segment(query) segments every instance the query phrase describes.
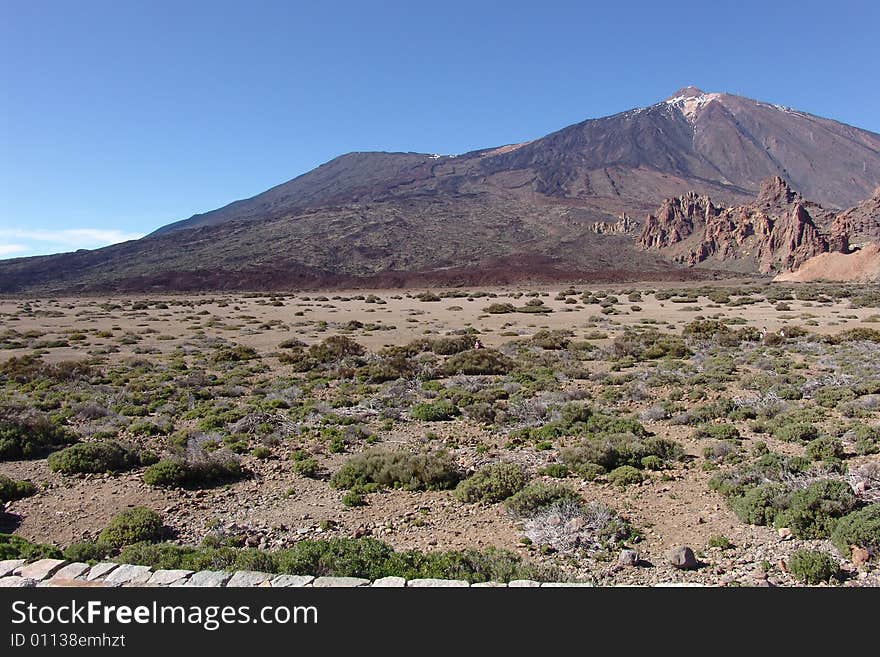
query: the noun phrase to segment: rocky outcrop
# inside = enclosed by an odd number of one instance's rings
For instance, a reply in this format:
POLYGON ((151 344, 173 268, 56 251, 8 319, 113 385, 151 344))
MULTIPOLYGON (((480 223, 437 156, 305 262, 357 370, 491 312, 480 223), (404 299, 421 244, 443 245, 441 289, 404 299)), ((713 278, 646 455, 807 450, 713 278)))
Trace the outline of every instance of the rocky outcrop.
POLYGON ((870 198, 858 205, 838 215, 834 220, 831 226, 831 234, 833 239, 846 239, 853 246, 863 246, 869 243, 880 244, 880 187, 878 187, 870 198))
POLYGON ((597 221, 590 226, 590 231, 597 234, 604 235, 631 235, 636 233, 638 228, 638 223, 630 218, 626 213, 623 213, 620 219, 616 222, 597 221))
POLYGON ((754 203, 731 208, 717 208, 709 198, 692 192, 678 198, 666 199, 654 214, 648 216, 638 239, 641 248, 658 250, 680 263, 695 266, 707 261, 738 270, 765 273, 794 270, 811 257, 833 250, 846 251, 848 246, 845 233, 833 236, 828 229, 835 215, 820 206, 805 200, 778 176, 763 181, 754 203))

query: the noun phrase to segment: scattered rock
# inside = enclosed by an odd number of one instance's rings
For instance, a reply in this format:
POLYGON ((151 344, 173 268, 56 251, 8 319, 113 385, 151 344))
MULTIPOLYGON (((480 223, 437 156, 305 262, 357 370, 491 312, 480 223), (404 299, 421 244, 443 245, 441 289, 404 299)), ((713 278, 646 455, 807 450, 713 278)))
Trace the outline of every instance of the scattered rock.
POLYGON ((57 559, 41 559, 29 564, 16 568, 14 572, 17 576, 38 580, 43 580, 48 578, 70 562, 57 559))
POLYGON ((108 575, 104 580, 109 583, 132 585, 141 585, 146 583, 152 575, 152 571, 150 567, 141 565, 123 564, 108 575))
POLYGON ((860 566, 868 562, 870 558, 870 554, 868 550, 864 548, 856 546, 851 546, 851 560, 854 565, 860 566))
POLYGON ((10 560, 6 560, 0 561, 0 578, 6 577, 12 575, 15 570, 25 564, 25 559, 12 559, 10 560))
POLYGON ((13 576, 0 577, 0 588, 32 588, 37 585, 37 581, 33 579, 12 575, 13 576))
POLYGON ((406 582, 405 578, 399 577, 386 577, 375 580, 372 584, 372 587, 406 587, 406 582))
POLYGON ((74 579, 79 577, 88 571, 90 567, 87 563, 79 562, 74 562, 63 567, 53 574, 52 579, 54 580, 58 579, 59 580, 74 579))
POLYGON ((422 579, 415 579, 407 581, 407 587, 467 587, 471 585, 465 580, 454 580, 430 578, 424 578, 422 579))
POLYGON ((152 575, 147 582, 147 585, 166 586, 170 586, 186 580, 193 574, 193 571, 187 570, 157 570, 152 575))
POLYGON ((668 558, 672 566, 678 569, 685 570, 696 569, 699 564, 692 549, 687 546, 679 546, 672 549, 668 554, 668 558))
POLYGON ((105 578, 108 575, 118 568, 119 564, 108 562, 101 562, 93 566, 85 573, 79 576, 79 579, 83 579, 87 581, 93 581, 105 578))
POLYGON ((312 576, 288 575, 280 575, 271 580, 270 585, 273 587, 304 587, 309 585, 316 579, 312 576))
POLYGON ((781 540, 791 540, 793 537, 793 532, 788 527, 783 527, 778 530, 778 535, 781 540))
POLYGON ((219 571, 200 571, 193 574, 183 585, 186 587, 223 587, 232 578, 232 573, 219 571))
POLYGON ((625 566, 637 566, 639 562, 639 557, 637 551, 630 549, 622 549, 618 558, 618 564, 625 566))
POLYGON ((370 580, 352 577, 319 577, 314 580, 312 587, 353 587, 370 586, 370 580))
POLYGON ((226 588, 245 587, 252 587, 261 585, 274 579, 275 575, 269 573, 254 571, 238 571, 227 581, 226 588))
POLYGON ((544 582, 540 585, 542 588, 547 587, 554 587, 552 588, 561 587, 594 587, 594 584, 590 582, 544 582))

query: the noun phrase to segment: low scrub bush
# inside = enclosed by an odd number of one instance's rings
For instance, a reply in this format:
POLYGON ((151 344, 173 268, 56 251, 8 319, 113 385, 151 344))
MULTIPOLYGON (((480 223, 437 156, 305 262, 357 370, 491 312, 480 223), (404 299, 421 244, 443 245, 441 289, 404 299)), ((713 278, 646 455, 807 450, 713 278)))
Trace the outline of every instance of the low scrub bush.
POLYGON ((4 503, 14 501, 28 497, 36 493, 36 486, 29 481, 20 481, 14 480, 4 475, 0 474, 0 510, 4 503))
POLYGON ((592 553, 600 551, 609 557, 628 540, 634 538, 637 534, 636 530, 624 519, 608 506, 596 501, 585 503, 578 498, 559 501, 541 508, 526 519, 523 524, 526 537, 534 544, 565 555, 575 556, 581 552, 592 553))
POLYGON ((455 491, 455 497, 464 502, 486 502, 493 503, 503 501, 521 490, 527 483, 528 479, 522 468, 517 464, 501 462, 484 466, 478 470, 470 477, 460 482, 455 491))
POLYGON ((839 518, 848 514, 855 508, 856 500, 851 488, 847 483, 835 480, 821 480, 810 484, 807 488, 795 490, 791 495, 786 508, 779 514, 774 523, 777 527, 789 527, 796 537, 806 539, 826 538, 830 536, 839 518))
POLYGON ((125 546, 141 542, 154 542, 162 539, 165 532, 161 518, 158 513, 146 507, 138 506, 122 511, 109 521, 98 537, 98 543, 111 549, 118 550, 125 546))
POLYGON ((652 360, 666 357, 673 358, 685 358, 692 354, 680 337, 661 333, 653 329, 646 331, 639 331, 627 330, 624 334, 613 341, 611 347, 613 355, 619 359, 629 357, 639 361, 652 360))
POLYGON ((389 450, 378 448, 351 457, 332 477, 331 484, 334 488, 350 489, 364 487, 396 487, 408 490, 437 490, 453 488, 461 478, 461 472, 449 453, 443 451, 414 453, 403 450, 389 450))
POLYGON ((844 516, 838 520, 831 534, 831 539, 836 548, 845 556, 849 556, 853 545, 866 549, 872 557, 880 556, 880 503, 874 503, 844 516))
POLYGON ((496 350, 489 348, 480 348, 466 351, 453 355, 443 364, 441 369, 443 374, 450 376, 457 374, 474 375, 495 375, 506 374, 514 369, 513 361, 496 350))
POLYGON ((144 472, 144 482, 151 486, 162 487, 181 487, 202 488, 214 486, 239 480, 246 475, 237 459, 230 454, 214 452, 195 460, 189 460, 178 456, 163 459, 147 468, 144 472))
POLYGON ((609 471, 626 465, 635 468, 646 467, 643 461, 646 457, 657 457, 648 462, 655 470, 659 464, 663 464, 679 459, 683 454, 683 449, 677 442, 666 439, 653 437, 641 438, 633 434, 602 434, 591 437, 579 443, 560 450, 560 459, 570 469, 576 473, 580 474, 586 471, 593 473, 595 469, 589 466, 599 466, 609 471))
POLYGON ((258 354, 252 347, 241 345, 235 345, 237 346, 225 347, 217 350, 212 357, 212 363, 215 364, 233 363, 242 362, 258 358, 258 354))
POLYGON ((552 581, 562 577, 554 569, 529 565, 512 553, 494 548, 457 550, 441 552, 423 552, 416 550, 397 552, 389 545, 371 538, 334 538, 319 540, 302 540, 288 549, 272 552, 251 549, 188 547, 168 543, 154 544, 141 543, 123 549, 118 561, 151 566, 156 569, 221 570, 255 570, 273 573, 377 579, 384 577, 462 579, 472 582, 494 581, 505 582, 517 579, 552 581))
POLYGON ((16 535, 0 533, 0 560, 19 559, 24 559, 29 561, 46 558, 58 559, 62 557, 61 551, 55 546, 33 543, 16 535))
POLYGON ((19 413, 13 410, 0 410, 0 461, 37 457, 75 442, 76 438, 67 428, 41 415, 19 413))
POLYGON ((445 421, 453 419, 459 412, 455 404, 448 400, 441 399, 430 403, 419 403, 413 406, 410 410, 410 416, 415 420, 432 422, 439 421, 445 421))
POLYGON ((50 455, 47 461, 50 470, 66 474, 87 473, 121 472, 143 465, 151 465, 158 460, 156 456, 150 452, 142 452, 122 445, 114 441, 105 441, 101 442, 78 443, 50 455))
POLYGON ((839 573, 839 566, 835 559, 829 554, 825 552, 814 550, 801 549, 794 552, 789 560, 788 567, 792 575, 799 580, 811 586, 825 582, 839 573))
POLYGON ((71 544, 63 550, 63 557, 70 561, 91 563, 100 561, 106 559, 113 550, 109 545, 92 541, 82 541, 71 544))
POLYGON ((581 503, 582 499, 578 493, 569 487, 557 484, 549 484, 539 481, 526 486, 505 501, 506 507, 517 516, 524 517, 529 517, 552 505, 565 502, 581 503))
POLYGON ((609 472, 608 477, 609 483, 621 488, 640 483, 645 476, 636 468, 628 465, 624 465, 616 468, 609 472))
POLYGON ((362 356, 365 352, 364 347, 346 336, 338 335, 325 338, 322 342, 315 344, 308 348, 308 356, 315 361, 322 364, 331 364, 336 363, 346 358, 362 356))
POLYGON ((773 437, 779 440, 790 442, 809 442, 816 439, 820 436, 820 432, 818 428, 812 424, 802 423, 787 423, 775 427, 772 431, 773 437))
POLYGON ((844 455, 844 450, 842 442, 836 438, 829 436, 822 436, 809 442, 806 447, 806 453, 809 458, 815 461, 841 459, 844 455))

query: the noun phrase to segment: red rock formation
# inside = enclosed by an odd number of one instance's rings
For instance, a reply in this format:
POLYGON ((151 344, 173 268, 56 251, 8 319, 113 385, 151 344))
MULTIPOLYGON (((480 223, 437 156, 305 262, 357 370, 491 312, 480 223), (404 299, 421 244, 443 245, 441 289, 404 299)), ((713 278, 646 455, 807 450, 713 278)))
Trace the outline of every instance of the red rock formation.
POLYGON ((638 242, 643 248, 664 250, 678 262, 694 266, 708 260, 725 263, 733 269, 756 270, 762 273, 794 270, 809 258, 832 249, 846 250, 846 240, 841 238, 835 240, 817 225, 816 218, 826 227, 834 216, 817 205, 806 201, 779 177, 772 177, 762 182, 758 195, 754 203, 732 208, 716 208, 708 197, 690 193, 678 198, 665 200, 655 215, 648 215, 638 242))
POLYGON ((831 226, 832 240, 846 239, 851 244, 860 246, 870 243, 880 244, 880 188, 877 188, 871 198, 837 216, 831 226))

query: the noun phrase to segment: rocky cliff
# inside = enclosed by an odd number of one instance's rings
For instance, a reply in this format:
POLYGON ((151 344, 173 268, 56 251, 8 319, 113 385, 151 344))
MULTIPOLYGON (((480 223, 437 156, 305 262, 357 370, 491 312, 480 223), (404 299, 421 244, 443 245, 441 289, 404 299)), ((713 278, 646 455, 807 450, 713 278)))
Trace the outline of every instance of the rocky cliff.
POLYGON ((658 250, 679 263, 694 267, 703 263, 734 270, 767 273, 794 270, 811 257, 831 251, 848 251, 848 233, 844 230, 833 231, 834 214, 803 198, 780 177, 774 176, 762 181, 756 200, 751 203, 729 208, 717 207, 709 197, 691 192, 682 196, 665 200, 656 212, 647 216, 638 240, 641 248, 658 250))

